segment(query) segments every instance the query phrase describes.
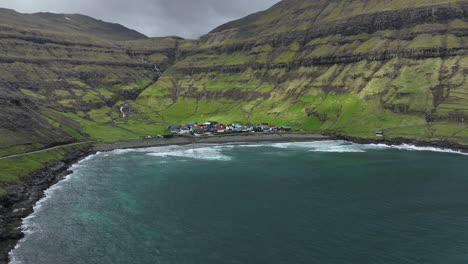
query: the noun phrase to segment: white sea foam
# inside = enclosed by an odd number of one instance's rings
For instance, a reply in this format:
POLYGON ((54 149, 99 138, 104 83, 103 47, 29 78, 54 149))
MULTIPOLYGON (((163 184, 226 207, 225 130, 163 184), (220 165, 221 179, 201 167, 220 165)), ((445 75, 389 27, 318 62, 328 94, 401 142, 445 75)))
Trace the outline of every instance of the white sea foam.
POLYGON ((112 155, 120 155, 130 153, 148 153, 157 152, 166 149, 172 149, 183 148, 184 146, 175 145, 172 145, 168 146, 161 146, 142 148, 120 149, 114 150, 108 153, 112 155))
POLYGON ((318 141, 311 144, 309 144, 305 146, 311 149, 308 151, 315 152, 319 152, 340 153, 357 153, 366 152, 366 148, 365 145, 363 145, 355 144, 344 141, 318 141))
POLYGON ((283 149, 298 149, 307 150, 313 152, 365 152, 363 145, 355 144, 344 141, 327 140, 325 141, 301 142, 276 143, 269 145, 272 147, 283 149))
POLYGON ((378 150, 393 149, 407 151, 413 151, 436 152, 455 154, 464 155, 468 155, 468 153, 461 152, 456 150, 439 148, 433 147, 428 147, 418 146, 407 144, 397 145, 375 144, 358 144, 340 140, 326 140, 324 141, 302 142, 276 143, 267 144, 245 145, 241 145, 244 147, 260 147, 269 146, 282 149, 295 149, 293 148, 307 149, 311 152, 348 153, 360 153, 372 150, 378 150))
POLYGON ((455 154, 468 156, 468 153, 465 153, 461 151, 449 149, 440 148, 425 146, 417 146, 408 144, 396 145, 375 144, 370 144, 369 146, 379 147, 380 148, 393 149, 409 151, 416 151, 433 152, 437 152, 455 154))
POLYGON ((232 158, 222 153, 223 146, 197 147, 182 147, 173 147, 161 148, 154 152, 148 153, 147 155, 158 157, 165 157, 163 158, 172 157, 179 157, 195 159, 210 160, 227 161, 232 158))
POLYGON ((20 264, 24 263, 20 261, 15 257, 15 251, 23 245, 21 244, 25 241, 33 234, 42 232, 42 229, 40 225, 33 220, 36 218, 38 213, 40 213, 43 209, 43 205, 52 197, 54 193, 62 188, 64 182, 68 181, 72 175, 69 175, 62 180, 62 181, 46 190, 44 198, 38 201, 33 208, 33 213, 23 219, 21 229, 25 236, 18 242, 13 250, 9 252, 10 260, 10 264, 20 264))
POLYGON ((358 148, 360 147, 350 146, 329 146, 331 147, 312 149, 314 150, 308 150, 311 152, 320 152, 339 153, 359 153, 366 152, 365 150, 358 148))
MULTIPOLYGON (((70 170, 75 171, 79 168, 83 167, 86 162, 98 156, 104 155, 105 154, 101 152, 97 152, 97 153, 88 156, 78 162, 74 164, 70 167, 70 170)), ((67 176, 64 180, 68 178, 67 176)))
POLYGON ((272 143, 271 146, 276 148, 280 148, 284 149, 289 148, 304 148, 308 149, 313 148, 320 148, 324 147, 340 145, 345 144, 350 144, 345 141, 339 141, 325 140, 327 141, 322 141, 302 142, 297 142, 277 143, 272 143))
POLYGON ((23 262, 18 260, 14 255, 14 253, 13 255, 10 251, 9 256, 10 260, 10 264, 23 264, 23 262))
POLYGON ((86 162, 92 159, 97 156, 103 154, 100 152, 89 156, 81 160, 77 163, 71 166, 71 170, 75 172, 65 177, 58 183, 52 186, 48 189, 44 191, 44 197, 37 202, 33 208, 33 213, 23 219, 21 229, 25 235, 16 245, 14 249, 9 253, 10 260, 10 264, 21 264, 24 263, 20 261, 15 257, 14 253, 18 248, 22 246, 22 243, 28 239, 30 235, 35 233, 42 232, 41 226, 33 220, 43 209, 45 203, 58 191, 63 188, 64 184, 77 175, 76 171, 80 168, 83 167, 86 162))
POLYGON ((138 149, 116 149, 118 150, 114 150, 110 153, 113 154, 119 155, 128 153, 137 152, 140 150, 138 149))
MULTIPOLYGON (((115 150, 109 153, 113 154, 140 153, 145 153, 152 156, 161 157, 184 157, 193 159, 216 160, 232 160, 225 152, 238 147, 247 148, 272 147, 282 149, 304 149, 313 152, 336 153, 360 153, 372 150, 378 150, 393 149, 411 151, 422 151, 437 152, 464 155, 468 155, 468 153, 464 153, 460 151, 455 150, 431 147, 423 147, 407 144, 397 145, 375 144, 358 144, 340 140, 326 140, 322 141, 302 142, 272 143, 259 143, 253 144, 245 143, 223 144, 213 144, 195 145, 179 146, 175 145, 171 146, 115 150)), ((75 166, 81 166, 79 164, 75 166)))
POLYGON ((264 147, 269 145, 267 144, 247 144, 245 145, 239 145, 237 146, 244 147, 251 147, 249 148, 264 147))

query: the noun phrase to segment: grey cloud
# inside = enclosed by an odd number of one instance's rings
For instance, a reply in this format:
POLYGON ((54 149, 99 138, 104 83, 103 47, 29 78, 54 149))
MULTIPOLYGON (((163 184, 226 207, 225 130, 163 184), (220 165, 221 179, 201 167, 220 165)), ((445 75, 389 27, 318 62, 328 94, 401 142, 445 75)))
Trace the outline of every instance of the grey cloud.
POLYGON ((174 35, 195 38, 224 23, 270 7, 280 0, 158 0, 81 0, 77 1, 67 0, 0 0, 0 7, 9 8, 22 12, 29 12, 79 13, 107 21, 121 24, 150 36, 163 36, 174 35))

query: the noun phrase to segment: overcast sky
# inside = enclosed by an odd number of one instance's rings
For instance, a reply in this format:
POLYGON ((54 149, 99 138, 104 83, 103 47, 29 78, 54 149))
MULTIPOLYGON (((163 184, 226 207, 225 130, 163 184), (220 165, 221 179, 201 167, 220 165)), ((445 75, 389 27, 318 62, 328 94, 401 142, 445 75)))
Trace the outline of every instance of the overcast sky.
POLYGON ((25 13, 43 12, 64 13, 78 13, 88 15, 105 21, 119 23, 152 37, 174 35, 189 38, 194 38, 204 34, 224 23, 247 15, 251 13, 266 9, 280 0, 0 0, 0 7, 13 9, 25 13))

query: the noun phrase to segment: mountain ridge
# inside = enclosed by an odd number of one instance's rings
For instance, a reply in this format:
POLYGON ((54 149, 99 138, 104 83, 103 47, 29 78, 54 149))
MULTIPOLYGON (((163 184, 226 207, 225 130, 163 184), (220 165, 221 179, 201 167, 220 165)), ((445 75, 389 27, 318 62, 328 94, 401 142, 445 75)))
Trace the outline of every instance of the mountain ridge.
MULTIPOLYGON (((260 91, 250 84, 253 89, 240 89, 236 81, 226 84, 226 89, 213 91, 203 83, 199 83, 193 75, 212 73, 238 74, 250 71, 291 71, 314 67, 327 67, 337 65, 348 65, 363 62, 386 62, 396 59, 420 60, 436 58, 446 58, 464 56, 467 52, 462 40, 468 30, 465 17, 468 7, 467 1, 443 1, 421 0, 408 3, 401 1, 359 1, 355 0, 341 1, 324 0, 318 1, 306 1, 286 0, 278 3, 268 9, 222 25, 197 40, 186 40, 174 38, 162 38, 160 42, 146 38, 121 42, 104 38, 86 39, 82 44, 72 39, 65 41, 34 34, 29 37, 21 32, 15 36, 7 35, 3 38, 16 38, 42 45, 73 45, 77 42, 81 46, 87 47, 83 54, 105 51, 92 49, 105 49, 106 53, 115 54, 114 46, 123 55, 136 58, 123 60, 112 58, 103 60, 87 59, 83 57, 51 58, 25 55, 3 56, 0 62, 11 64, 17 62, 40 65, 50 62, 78 65, 82 64, 113 67, 145 68, 155 70, 161 63, 160 58, 166 61, 164 69, 168 69, 162 80, 134 95, 136 101, 128 103, 140 109, 143 113, 161 117, 160 109, 144 103, 149 97, 168 107, 188 98, 204 98, 249 98, 249 100, 270 99, 275 92, 278 98, 283 91, 268 90, 260 91), (162 87, 170 85, 154 97, 148 96, 153 87, 162 87), (157 58, 152 65, 146 58, 150 49, 157 58), (192 78, 192 83, 180 83, 183 78, 192 78), (163 42, 173 43, 164 48, 163 42)), ((321 84, 320 92, 341 94, 350 92, 359 93, 367 86, 363 81, 358 87, 342 88, 346 86, 329 84, 327 89, 321 84)), ((32 15, 48 20, 66 20, 63 14, 40 13, 32 15)), ((290 92, 290 103, 307 94, 305 85, 302 92, 290 92)), ((403 110, 412 109, 410 104, 391 104, 390 108, 403 110)), ((157 123, 170 123, 178 121, 159 117, 157 123)), ((421 111, 429 118, 438 119, 426 109, 421 111)), ((434 102, 442 101, 439 92, 435 92, 434 102)), ((243 78, 239 81, 248 83, 257 77, 243 78)), ((273 87, 261 78, 254 81, 273 87)), ((66 107, 74 112, 74 107, 66 107)), ((53 33, 64 33, 59 30, 53 33)))
POLYGON ((88 140, 120 140, 164 133, 168 125, 192 121, 217 120, 223 122, 243 120, 247 122, 268 122, 280 125, 291 125, 299 130, 372 140, 378 140, 374 131, 384 131, 386 140, 398 138, 431 142, 448 142, 468 146, 468 131, 464 121, 468 116, 466 88, 468 25, 468 1, 444 1, 422 0, 415 1, 335 0, 306 1, 284 0, 268 9, 220 26, 196 40, 174 37, 150 38, 92 19, 92 23, 103 24, 97 28, 115 30, 115 36, 100 35, 84 26, 73 29, 63 28, 62 21, 68 21, 63 14, 23 15, 10 10, 7 16, 0 16, 0 68, 3 74, 0 78, 1 121, 0 130, 4 136, 0 141, 0 155, 7 155, 64 143, 88 140), (5 22, 12 16, 17 18, 15 23, 5 22), (44 22, 30 25, 33 18, 44 22), (48 28, 44 23, 57 24, 48 28))
MULTIPOLYGON (((323 134, 366 142, 424 142, 440 146, 468 146, 468 1, 419 0, 415 1, 391 0, 283 0, 271 8, 220 26, 196 40, 174 37, 150 38, 123 27, 93 19, 89 21, 98 31, 85 23, 75 26, 68 20, 90 19, 79 16, 58 14, 29 15, 0 9, 0 149, 0 158, 77 142, 109 142, 137 140, 141 137, 166 133, 169 125, 212 120, 227 123, 238 121, 292 126, 297 132, 323 134)), ((58 168, 65 170, 64 163, 88 152, 85 145, 60 148, 34 154, 0 160, 0 211, 14 209, 12 205, 29 198, 27 188, 43 188, 54 177, 49 172, 46 179, 31 178, 32 173, 58 168)), ((19 230, 5 229, 0 224, 0 236, 6 241, 0 248, 0 262, 7 259, 7 252, 21 236, 19 230)), ((16 215, 19 222, 24 210, 16 215)))
POLYGON ((94 37, 117 41, 140 39, 149 38, 135 30, 129 29, 117 23, 113 23, 107 22, 84 15, 78 14, 58 14, 47 12, 32 13, 30 14, 17 12, 11 9, 0 9, 0 25, 8 25, 9 27, 24 28, 30 30, 43 30, 66 34, 77 34, 81 35, 86 34, 94 37))

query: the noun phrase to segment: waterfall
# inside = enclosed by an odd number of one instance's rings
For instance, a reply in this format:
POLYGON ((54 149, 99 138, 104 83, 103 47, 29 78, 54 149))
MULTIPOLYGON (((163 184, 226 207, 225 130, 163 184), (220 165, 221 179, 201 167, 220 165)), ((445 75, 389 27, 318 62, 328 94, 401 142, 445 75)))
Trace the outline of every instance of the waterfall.
POLYGON ((125 105, 121 107, 120 106, 120 111, 122 115, 122 118, 126 118, 126 113, 125 115, 124 109, 126 105, 125 105))

